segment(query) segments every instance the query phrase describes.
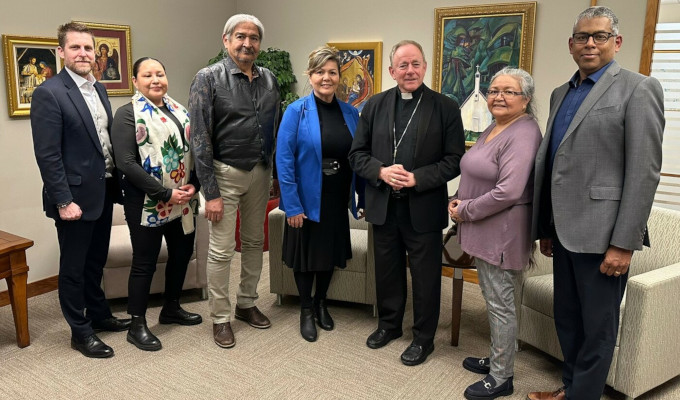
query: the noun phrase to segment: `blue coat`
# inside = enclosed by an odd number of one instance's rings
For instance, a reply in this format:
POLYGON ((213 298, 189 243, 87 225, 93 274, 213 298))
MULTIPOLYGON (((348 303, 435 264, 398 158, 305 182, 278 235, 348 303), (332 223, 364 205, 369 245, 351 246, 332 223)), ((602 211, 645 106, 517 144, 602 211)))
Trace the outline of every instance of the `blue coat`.
MULTIPOLYGON (((319 222, 320 216, 322 176, 322 157, 320 124, 315 100, 313 93, 303 98, 299 99, 287 107, 278 131, 276 154, 276 165, 281 193, 279 208, 289 217, 303 213, 312 221, 319 222)), ((358 111, 348 104, 338 100, 345 121, 350 132, 353 137, 358 121, 358 111)), ((363 188, 363 181, 358 183, 353 175, 351 197, 353 215, 357 217, 356 211, 357 207, 354 194, 357 187, 363 188)), ((358 190, 359 196, 359 207, 363 206, 363 190, 358 190)))

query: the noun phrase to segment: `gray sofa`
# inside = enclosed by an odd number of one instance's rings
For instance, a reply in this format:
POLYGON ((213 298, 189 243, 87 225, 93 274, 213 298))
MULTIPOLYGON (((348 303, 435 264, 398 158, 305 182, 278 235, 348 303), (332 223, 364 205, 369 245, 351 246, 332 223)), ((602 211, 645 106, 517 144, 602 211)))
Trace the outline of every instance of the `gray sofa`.
MULTIPOLYGON (((621 307, 620 328, 612 362, 607 381, 608 385, 632 399, 680 375, 680 347, 677 342, 680 331, 680 212, 663 208, 653 207, 648 224, 652 247, 634 253, 630 269, 630 274, 625 295, 621 307)), ((518 339, 561 360, 563 359, 555 329, 553 313, 553 290, 552 261, 536 251, 537 265, 524 273, 516 292, 516 300, 519 312, 519 326, 518 339)))
MULTIPOLYGON (((130 239, 129 230, 125 221, 122 205, 115 204, 114 210, 108 258, 103 270, 102 286, 107 299, 114 298, 128 297, 128 280, 132 258, 132 249, 130 239)), ((204 298, 207 285, 207 279, 206 270, 209 238, 208 223, 201 212, 196 219, 196 233, 195 250, 189 263, 183 289, 202 288, 204 298)), ((151 286, 150 293, 160 293, 164 291, 165 264, 168 256, 164 239, 156 269, 151 286)))
MULTIPOLYGON (((374 316, 376 314, 375 303, 375 268, 373 248, 372 226, 364 220, 356 220, 349 214, 352 255, 352 259, 348 261, 346 269, 335 269, 328 293, 328 299, 373 305, 374 316)), ((285 213, 277 207, 269 213, 269 257, 270 279, 270 293, 277 293, 277 302, 281 304, 281 295, 299 295, 297 290, 292 271, 282 262, 282 248, 283 232, 286 221, 285 213)))

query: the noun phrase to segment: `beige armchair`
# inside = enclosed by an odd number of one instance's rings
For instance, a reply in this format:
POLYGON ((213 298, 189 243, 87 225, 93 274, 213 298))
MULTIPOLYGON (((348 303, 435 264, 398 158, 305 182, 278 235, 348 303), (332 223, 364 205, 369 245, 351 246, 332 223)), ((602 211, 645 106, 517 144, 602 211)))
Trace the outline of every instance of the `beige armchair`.
MULTIPOLYGON (((372 226, 364 220, 356 220, 350 215, 350 231, 352 254, 352 259, 348 261, 346 269, 335 269, 327 297, 331 299, 373 305, 373 314, 377 316, 375 294, 375 268, 373 246, 372 226)), ((277 207, 269 213, 269 257, 270 279, 270 293, 277 293, 277 301, 280 305, 282 295, 298 295, 297 289, 292 270, 285 265, 282 260, 282 245, 284 225, 286 220, 285 213, 277 207)))
MULTIPOLYGON (((648 224, 652 247, 635 252, 632 260, 626 292, 622 303, 619 332, 611 366, 607 380, 608 385, 632 399, 680 375, 680 347, 676 343, 680 325, 680 211, 653 207, 648 224)), ((563 359, 554 325, 552 261, 536 251, 537 265, 524 273, 516 292, 519 314, 519 326, 518 339, 561 360, 563 359)))
MULTIPOLYGON (((129 230, 124 217, 123 206, 116 204, 114 209, 108 258, 103 271, 102 285, 106 299, 128 297, 128 279, 131 267, 132 253, 129 230)), ((203 289, 202 296, 206 297, 207 278, 206 271, 209 238, 208 223, 201 212, 196 219, 196 229, 195 250, 189 263, 183 287, 184 290, 198 288, 203 289)), ((168 255, 164 239, 158 259, 157 268, 151 284, 151 294, 164 292, 165 265, 168 255)))

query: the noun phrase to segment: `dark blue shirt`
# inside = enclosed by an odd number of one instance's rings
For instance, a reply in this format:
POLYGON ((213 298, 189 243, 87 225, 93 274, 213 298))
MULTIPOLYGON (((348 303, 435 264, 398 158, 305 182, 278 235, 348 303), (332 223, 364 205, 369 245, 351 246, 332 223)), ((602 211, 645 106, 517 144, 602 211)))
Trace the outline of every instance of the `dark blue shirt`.
POLYGON ((588 76, 579 84, 579 71, 576 72, 569 82, 570 87, 558 111, 553 123, 552 132, 550 140, 550 159, 548 165, 548 176, 551 176, 555 156, 558 148, 570 124, 581 105, 595 84, 611 64, 610 62, 599 70, 588 76))

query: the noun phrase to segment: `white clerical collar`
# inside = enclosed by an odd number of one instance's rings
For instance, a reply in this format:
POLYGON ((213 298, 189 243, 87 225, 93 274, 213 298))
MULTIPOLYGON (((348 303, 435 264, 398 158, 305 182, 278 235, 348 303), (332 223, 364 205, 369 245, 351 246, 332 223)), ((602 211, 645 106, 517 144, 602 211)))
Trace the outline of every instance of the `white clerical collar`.
POLYGON ((404 100, 409 100, 413 99, 413 94, 410 92, 401 92, 401 98, 404 100))

